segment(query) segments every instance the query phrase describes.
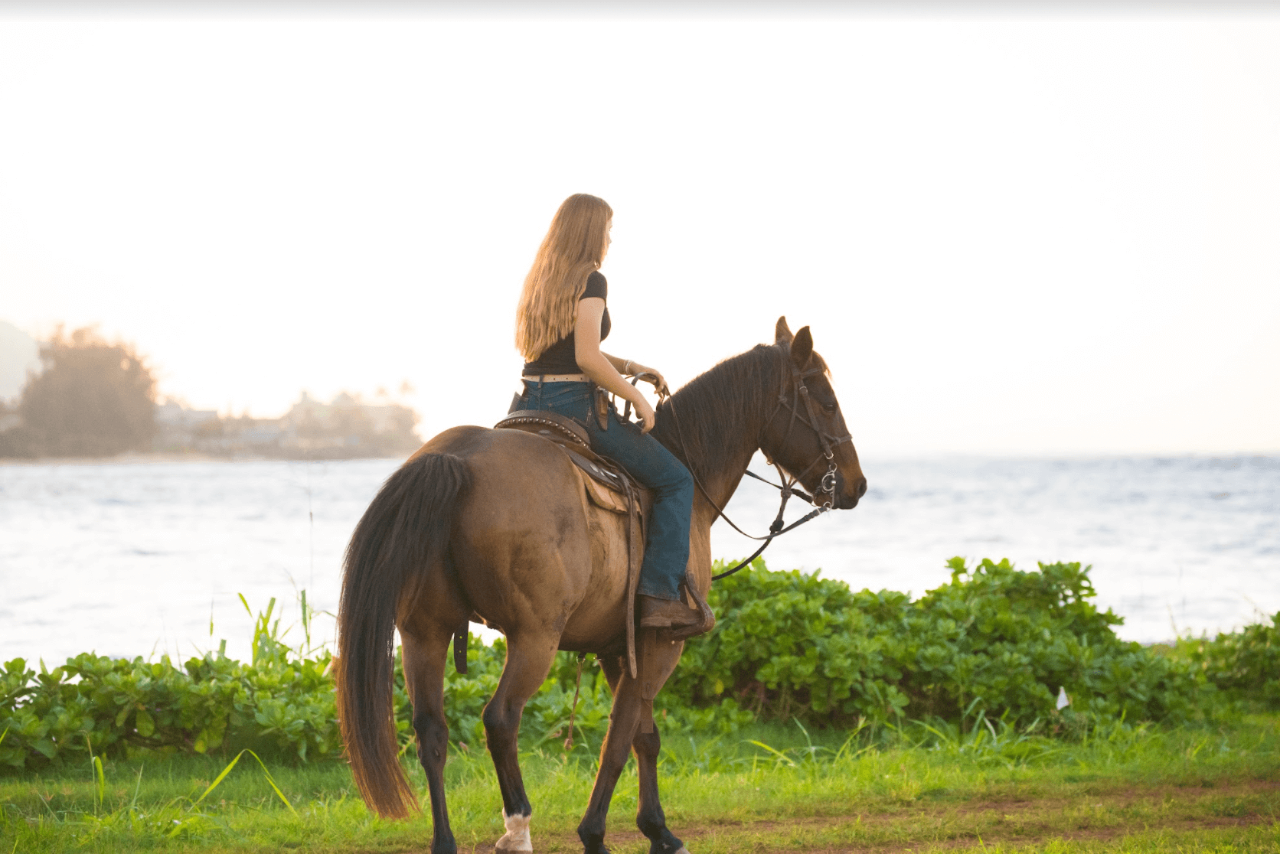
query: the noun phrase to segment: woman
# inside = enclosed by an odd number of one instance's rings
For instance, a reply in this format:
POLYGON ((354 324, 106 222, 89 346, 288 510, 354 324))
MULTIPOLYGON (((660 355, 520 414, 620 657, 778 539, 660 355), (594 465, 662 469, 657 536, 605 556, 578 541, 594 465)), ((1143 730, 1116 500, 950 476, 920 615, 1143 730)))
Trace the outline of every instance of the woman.
POLYGON ((586 424, 594 450, 619 464, 654 494, 638 591, 642 627, 657 628, 673 640, 695 634, 702 623, 700 613, 688 607, 680 593, 689 553, 689 530, 694 488, 692 477, 682 463, 649 434, 655 424, 655 410, 640 391, 624 379, 624 375, 653 374, 656 388, 666 390, 662 375, 653 368, 603 352, 599 347, 612 328, 607 306, 607 281, 599 271, 609 247, 612 211, 604 199, 577 193, 560 205, 526 278, 517 311, 516 344, 526 360, 523 371, 524 390, 518 408, 552 411, 586 424), (632 403, 642 424, 621 421, 610 406, 605 429, 591 415, 595 385, 632 403))

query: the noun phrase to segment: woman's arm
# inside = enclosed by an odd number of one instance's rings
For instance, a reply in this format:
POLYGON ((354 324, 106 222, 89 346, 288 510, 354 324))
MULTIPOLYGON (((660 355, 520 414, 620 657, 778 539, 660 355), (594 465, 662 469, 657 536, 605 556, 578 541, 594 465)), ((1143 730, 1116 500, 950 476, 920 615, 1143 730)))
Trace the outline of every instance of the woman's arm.
MULTIPOLYGON (((605 299, 590 297, 578 301, 578 315, 575 326, 575 357, 578 365, 584 374, 599 386, 632 403, 642 421, 642 432, 648 433, 654 425, 655 415, 652 406, 639 390, 624 379, 619 371, 618 359, 607 356, 600 348, 600 327, 605 307, 605 299)), ((632 363, 632 370, 642 367, 632 363)))
MULTIPOLYGON (((619 373, 624 377, 634 376, 642 374, 650 374, 657 378, 653 383, 656 389, 661 393, 670 394, 664 376, 655 368, 644 365, 634 360, 626 360, 602 351, 602 354, 619 373)), ((647 377, 645 381, 650 381, 647 377)))

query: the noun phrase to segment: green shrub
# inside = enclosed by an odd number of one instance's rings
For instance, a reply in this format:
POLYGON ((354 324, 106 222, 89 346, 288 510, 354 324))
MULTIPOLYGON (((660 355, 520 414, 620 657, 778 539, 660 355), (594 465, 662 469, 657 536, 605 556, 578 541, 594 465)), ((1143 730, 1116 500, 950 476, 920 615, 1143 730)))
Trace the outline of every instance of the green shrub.
POLYGON ((1179 639, 1169 652, 1171 657, 1191 663, 1207 682, 1219 689, 1227 701, 1272 710, 1280 709, 1280 612, 1270 617, 1270 622, 1250 625, 1235 633, 1220 633, 1214 640, 1187 638, 1179 639))
MULTIPOLYGON (((1077 563, 1042 565, 1035 571, 1017 571, 1007 562, 984 561, 971 568, 958 558, 949 562, 952 580, 915 601, 898 591, 852 591, 845 583, 795 571, 771 573, 762 563, 714 585, 708 598, 719 620, 712 634, 688 642, 682 662, 654 704, 664 733, 733 733, 756 718, 799 719, 815 726, 849 727, 916 719, 964 727, 990 717, 1021 728, 1048 721, 1048 728, 1071 736, 1100 721, 1182 721, 1226 697, 1280 708, 1280 613, 1268 624, 1208 641, 1183 640, 1165 654, 1115 637, 1119 616, 1097 610, 1088 571, 1077 563), (1071 710, 1059 716, 1054 702, 1060 688, 1071 698, 1071 710)), ((175 666, 167 656, 155 662, 83 654, 37 674, 22 658, 9 661, 0 673, 0 768, 33 769, 96 755, 122 756, 139 750, 200 753, 244 749, 302 760, 341 755, 328 650, 284 644, 273 602, 257 618, 250 663, 230 659, 220 650, 175 666)), ((446 669, 446 714, 452 741, 468 750, 483 744, 482 710, 498 684, 506 652, 502 638, 487 646, 474 634, 468 641, 468 675, 446 669)), ((572 653, 559 654, 544 685, 523 711, 522 740, 526 747, 563 740, 571 713, 579 664, 572 653)), ((584 666, 574 724, 579 749, 595 752, 607 727, 611 698, 603 673, 590 658, 584 666)), ((412 744, 411 708, 398 664, 394 692, 399 743, 412 744)), ((309 630, 303 599, 303 631, 309 630)))
POLYGON ((1122 618, 1093 606, 1094 588, 1079 563, 1040 565, 1039 571, 1018 571, 1007 562, 985 560, 971 569, 958 557, 950 561, 952 580, 914 602, 896 591, 852 591, 843 583, 797 572, 768 572, 762 565, 714 585, 709 600, 720 622, 707 640, 691 643, 667 690, 697 705, 730 696, 765 717, 796 717, 819 724, 851 725, 860 718, 875 723, 907 718, 935 717, 954 722, 976 712, 1027 725, 1053 716, 1058 690, 1065 689, 1077 714, 1135 720, 1182 720, 1192 713, 1198 684, 1191 668, 1114 636, 1122 618))
MULTIPOLYGON (((268 626, 271 608, 260 618, 250 664, 226 657, 221 650, 191 659, 180 669, 166 655, 154 663, 83 654, 52 670, 33 671, 22 658, 7 662, 0 673, 0 767, 34 769, 98 755, 122 757, 141 750, 197 753, 238 751, 247 747, 260 754, 303 759, 341 756, 342 746, 337 721, 328 649, 309 656, 280 642, 278 621, 268 626)), ((468 675, 458 675, 450 664, 446 677, 446 713, 452 740, 465 744, 483 745, 482 709, 497 686, 506 651, 502 638, 487 646, 475 634, 469 638, 468 675)), ((525 708, 522 735, 529 745, 562 737, 573 702, 574 683, 566 672, 576 672, 576 660, 564 653, 556 670, 525 708)), ((598 744, 607 725, 611 699, 603 674, 595 667, 585 670, 574 730, 598 744)), ((412 743, 412 712, 397 654, 395 694, 397 731, 402 746, 412 743)))

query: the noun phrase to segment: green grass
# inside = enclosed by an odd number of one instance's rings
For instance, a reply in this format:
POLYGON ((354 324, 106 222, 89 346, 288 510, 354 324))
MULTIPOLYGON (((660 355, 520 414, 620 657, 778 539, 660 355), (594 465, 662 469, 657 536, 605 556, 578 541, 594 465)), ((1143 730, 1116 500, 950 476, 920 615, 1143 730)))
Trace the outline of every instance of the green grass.
MULTIPOLYGON (((1044 738, 981 723, 969 732, 918 724, 854 733, 808 733, 794 725, 755 726, 741 737, 666 740, 662 762, 663 801, 669 824, 695 854, 734 852, 928 851, 961 848, 982 851, 1280 851, 1280 716, 1247 716, 1217 727, 1167 729, 1119 724, 1074 740, 1044 738)), ((231 758, 164 756, 103 764, 101 777, 90 763, 38 774, 0 777, 0 854, 78 851, 234 851, 384 852, 426 850, 430 836, 429 816, 393 823, 371 816, 354 791, 347 768, 340 762, 266 762, 269 775, 249 754, 219 780, 231 758)), ((570 755, 546 745, 521 755, 533 807, 536 852, 580 852, 574 831, 591 792, 596 745, 578 744, 570 755)), ((451 754, 447 775, 452 823, 462 850, 489 851, 502 832, 499 796, 488 755, 473 750, 451 754)), ((612 850, 621 854, 647 853, 648 845, 633 827, 637 793, 633 766, 628 766, 613 801, 608 832, 612 850)), ((411 779, 424 790, 421 769, 412 768, 411 779)))

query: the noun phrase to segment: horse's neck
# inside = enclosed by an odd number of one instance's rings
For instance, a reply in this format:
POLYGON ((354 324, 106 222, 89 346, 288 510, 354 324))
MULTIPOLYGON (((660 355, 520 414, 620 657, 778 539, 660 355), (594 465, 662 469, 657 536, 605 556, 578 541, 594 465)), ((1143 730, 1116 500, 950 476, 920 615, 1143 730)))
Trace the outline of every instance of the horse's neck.
POLYGON ((704 479, 704 486, 711 501, 721 510, 728 504, 745 474, 751 459, 757 449, 753 442, 751 448, 746 448, 740 453, 732 455, 732 459, 717 472, 704 479))
MULTIPOLYGON (((670 402, 676 414, 668 429, 660 432, 659 439, 679 456, 685 458, 697 481, 695 500, 700 503, 708 499, 721 509, 732 497, 756 451, 765 415, 754 411, 744 400, 738 399, 739 411, 710 413, 706 408, 685 406, 681 409, 679 395, 670 402), (681 437, 691 435, 704 437, 715 436, 719 445, 715 453, 698 455, 697 448, 708 443, 686 443, 681 437), (710 423, 699 423, 699 417, 710 423)), ((711 508, 711 519, 715 517, 716 511, 711 508)))

